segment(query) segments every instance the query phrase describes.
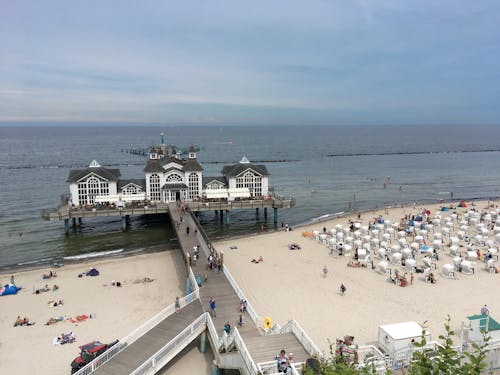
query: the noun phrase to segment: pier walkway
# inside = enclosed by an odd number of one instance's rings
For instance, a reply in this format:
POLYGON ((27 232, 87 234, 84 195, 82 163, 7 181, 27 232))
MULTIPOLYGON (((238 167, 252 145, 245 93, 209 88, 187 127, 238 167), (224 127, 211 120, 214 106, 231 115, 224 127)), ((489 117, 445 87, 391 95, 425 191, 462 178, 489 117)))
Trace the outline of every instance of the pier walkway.
MULTIPOLYGON (((217 272, 213 270, 208 270, 207 260, 210 253, 214 258, 218 258, 222 255, 218 253, 212 247, 193 215, 187 213, 183 215, 183 220, 177 232, 178 240, 186 261, 189 262, 187 253, 193 253, 194 246, 200 245, 200 257, 195 263, 191 262, 193 273, 201 279, 202 283, 199 290, 201 303, 205 311, 209 311, 209 299, 214 298, 216 302, 216 317, 212 318, 218 333, 222 335, 224 323, 229 322, 232 327, 236 327, 239 316, 239 303, 242 298, 236 293, 234 286, 239 289, 234 281, 230 282, 227 276, 231 277, 228 270, 223 268, 223 272, 217 272), (188 235, 186 229, 189 225, 190 230, 188 235), (206 274, 208 282, 203 282, 206 274), (196 236, 193 229, 197 229, 196 236)), ((252 359, 255 364, 271 361, 275 364, 274 357, 283 349, 294 354, 295 362, 304 362, 310 355, 310 350, 306 350, 295 334, 291 332, 276 334, 266 334, 262 326, 263 319, 259 318, 250 307, 249 312, 244 314, 245 324, 237 328, 252 359)), ((169 211, 173 225, 180 221, 181 213, 174 204, 170 204, 169 211)))
POLYGON ((168 343, 180 334, 184 329, 195 321, 203 312, 202 307, 199 300, 195 300, 181 309, 180 313, 175 313, 167 317, 119 353, 112 357, 112 359, 96 369, 92 374, 103 375, 129 375, 168 343))
POLYGON ((109 350, 79 371, 74 375, 86 375, 90 374, 109 375, 142 374, 153 375, 162 368, 196 338, 200 337, 200 350, 204 352, 207 338, 210 340, 218 367, 226 369, 238 369, 242 375, 272 374, 277 373, 275 357, 282 349, 294 354, 294 367, 291 374, 300 374, 301 364, 313 353, 321 353, 298 324, 294 321, 290 321, 283 327, 276 325, 266 331, 263 326, 264 319, 258 316, 249 302, 245 314, 243 327, 238 327, 240 301, 245 298, 229 271, 223 266, 221 272, 207 268, 207 260, 210 254, 214 259, 223 261, 223 253, 215 251, 193 212, 182 213, 174 203, 167 208, 179 242, 180 248, 186 262, 186 297, 181 298, 181 310, 177 314, 173 304, 162 311, 120 341, 109 350), (210 318, 209 298, 214 298, 216 302, 216 314, 210 318), (193 258, 194 247, 200 245, 200 257, 196 262, 193 258), (227 335, 222 328, 227 321, 232 326, 231 334, 227 335))

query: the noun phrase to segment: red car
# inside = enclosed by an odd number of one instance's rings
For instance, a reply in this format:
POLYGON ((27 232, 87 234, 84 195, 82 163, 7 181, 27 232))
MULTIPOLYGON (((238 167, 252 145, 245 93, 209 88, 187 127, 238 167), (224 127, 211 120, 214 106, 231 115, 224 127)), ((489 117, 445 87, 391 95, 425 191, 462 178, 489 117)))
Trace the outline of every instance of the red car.
POLYGON ((104 344, 98 341, 94 341, 86 344, 80 347, 81 351, 80 355, 73 360, 71 364, 71 374, 73 374, 86 365, 105 352, 113 346, 119 342, 116 340, 108 344, 104 344))

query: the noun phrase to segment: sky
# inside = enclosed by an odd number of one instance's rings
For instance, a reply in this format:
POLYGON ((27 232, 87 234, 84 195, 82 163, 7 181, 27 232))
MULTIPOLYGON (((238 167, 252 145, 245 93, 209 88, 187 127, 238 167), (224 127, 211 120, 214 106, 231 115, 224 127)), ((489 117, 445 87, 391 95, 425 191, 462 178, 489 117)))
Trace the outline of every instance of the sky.
POLYGON ((0 122, 42 121, 65 122, 123 122, 173 124, 253 124, 340 125, 395 124, 408 125, 431 124, 500 124, 500 1, 496 0, 310 0, 298 1, 265 0, 119 1, 115 0, 55 1, 18 0, 0 2, 0 122))

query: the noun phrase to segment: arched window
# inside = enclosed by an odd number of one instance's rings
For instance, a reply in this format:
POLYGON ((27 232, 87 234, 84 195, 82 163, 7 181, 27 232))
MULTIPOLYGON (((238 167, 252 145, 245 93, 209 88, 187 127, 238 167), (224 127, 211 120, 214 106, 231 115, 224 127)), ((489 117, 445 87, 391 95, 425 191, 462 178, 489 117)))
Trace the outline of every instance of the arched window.
POLYGON ((87 179, 78 183, 78 197, 79 203, 83 205, 88 204, 93 204, 96 196, 109 195, 109 182, 100 180, 96 175, 90 175, 87 179))
POLYGON ((166 180, 168 182, 183 182, 183 177, 177 174, 172 174, 168 176, 166 180))
POLYGON ((149 179, 150 185, 150 197, 151 201, 160 201, 161 199, 161 194, 160 177, 156 174, 152 174, 149 179))
POLYGON ((248 188, 250 192, 251 196, 262 196, 262 176, 256 175, 250 171, 246 171, 243 175, 236 178, 236 188, 248 188))
POLYGON ((189 176, 188 180, 189 186, 188 184, 189 190, 189 199, 193 200, 196 199, 199 195, 199 178, 197 173, 190 173, 189 176))

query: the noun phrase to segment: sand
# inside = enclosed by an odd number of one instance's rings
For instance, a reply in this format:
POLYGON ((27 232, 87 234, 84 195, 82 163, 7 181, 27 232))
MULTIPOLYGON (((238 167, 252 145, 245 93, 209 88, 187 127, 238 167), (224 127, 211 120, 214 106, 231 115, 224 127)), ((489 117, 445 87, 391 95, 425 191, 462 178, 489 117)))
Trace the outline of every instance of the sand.
MULTIPOLYGON (((25 287, 17 295, 0 297, 0 365, 2 373, 29 374, 65 374, 70 372, 70 361, 79 354, 78 346, 94 340, 108 342, 124 337, 144 322, 173 302, 176 296, 182 296, 185 283, 183 262, 179 251, 163 251, 128 257, 116 258, 69 265, 57 269, 57 277, 47 280, 42 280, 42 273, 48 273, 50 269, 46 269, 14 273, 16 284, 25 287), (50 317, 74 317, 83 314, 95 314, 95 318, 76 324, 66 320, 50 326, 44 325, 50 317), (53 338, 71 331, 77 336, 77 343, 53 346, 53 338), (26 316, 37 324, 33 326, 12 327, 17 315, 26 316), (51 287, 56 283, 60 290, 47 292, 40 294, 33 294, 33 287, 42 288, 46 283, 51 287), (100 271, 100 276, 77 278, 78 274, 90 269, 93 266, 100 271), (48 300, 64 300, 64 305, 59 307, 49 307, 48 300), (134 283, 135 279, 149 277, 155 280, 149 283, 134 283), (122 287, 110 286, 112 280, 123 282, 122 287)), ((10 275, 0 275, 2 285, 10 281, 10 275)))
MULTIPOLYGON (((500 275, 487 273, 482 263, 477 263, 475 275, 458 274, 458 280, 445 279, 440 273, 442 265, 451 261, 444 250, 438 263, 437 284, 424 283, 421 274, 417 274, 413 285, 403 288, 392 284, 385 275, 367 268, 350 268, 345 265, 352 257, 330 255, 327 246, 309 238, 302 237, 302 231, 334 227, 338 222, 346 226, 349 216, 287 232, 281 231, 215 243, 217 249, 224 251, 226 264, 250 302, 261 316, 270 316, 275 323, 283 325, 290 319, 296 319, 321 349, 328 351, 328 341, 347 334, 354 335, 359 345, 376 342, 378 325, 413 320, 421 323, 425 321, 434 339, 440 334, 447 315, 452 317, 452 327, 457 330, 467 315, 477 314, 484 303, 488 304, 492 317, 500 316, 500 306, 495 297, 496 289, 500 282, 500 275), (296 241, 301 247, 301 251, 289 251, 288 244, 296 241), (340 295, 339 287, 342 282, 347 286, 346 295, 340 295), (249 261, 262 255, 264 263, 254 264, 249 261), (325 263, 329 270, 327 278, 321 277, 325 263), (229 250, 230 245, 236 245, 238 250, 229 250)), ((0 297, 0 361, 2 373, 31 374, 69 374, 71 360, 78 354, 78 346, 97 339, 105 343, 123 337, 174 301, 176 295, 182 296, 185 281, 182 257, 179 251, 160 252, 67 265, 57 270, 57 278, 43 280, 41 275, 50 269, 14 273, 16 284, 25 288, 15 296, 0 297), (83 315, 95 314, 95 318, 76 324, 66 321, 50 326, 43 325, 50 317, 83 315), (60 346, 53 346, 53 338, 70 331, 76 335, 77 343, 60 346), (17 315, 27 316, 37 324, 29 327, 12 327, 17 315), (59 285, 59 291, 33 294, 33 289, 45 286, 59 285), (97 277, 76 277, 94 266, 102 273, 97 277), (50 307, 47 301, 64 299, 64 306, 50 307), (156 279, 150 283, 133 283, 145 277, 156 279), (112 280, 124 283, 120 288, 110 285, 112 280)), ((188 373, 210 373, 211 355, 201 355, 195 345, 185 350, 186 355, 173 362, 163 373, 175 374, 188 373)), ((412 213, 423 209, 419 206, 362 213, 363 224, 379 214, 397 223, 405 213, 412 213)), ((0 275, 0 281, 3 285, 11 280, 9 275, 0 275)), ((434 214, 440 205, 427 205, 434 214)), ((487 203, 477 202, 478 208, 483 208, 487 203)))
MULTIPOLYGON (((457 274, 458 281, 441 277, 442 264, 451 263, 451 257, 446 255, 447 247, 442 252, 435 274, 437 278, 437 284, 424 283, 422 274, 415 274, 414 284, 404 288, 393 284, 386 276, 369 268, 349 268, 346 263, 354 258, 330 254, 326 244, 302 236, 302 231, 329 229, 340 223, 346 227, 350 218, 356 220, 355 215, 296 229, 289 232, 281 231, 215 243, 216 248, 224 252, 225 263, 249 301, 260 316, 268 316, 282 327, 289 319, 296 319, 322 351, 328 352, 328 340, 332 341, 347 334, 354 335, 358 344, 374 343, 377 339, 379 325, 408 321, 425 322, 434 340, 442 333, 447 314, 452 317, 452 329, 459 329, 462 321, 469 315, 478 314, 484 304, 488 305, 491 316, 500 318, 500 304, 496 295, 500 280, 500 274, 490 274, 485 269, 484 263, 477 261, 475 275, 457 274), (301 247, 301 251, 289 251, 288 244, 296 241, 301 247), (347 286, 347 292, 343 297, 338 290, 342 282, 347 286), (262 256, 265 262, 257 264, 251 263, 251 259, 262 256), (321 277, 324 264, 329 268, 327 278, 321 277), (229 246, 236 246, 238 250, 230 250, 229 246)), ((405 213, 415 213, 424 207, 417 205, 415 210, 411 207, 372 211, 361 214, 364 224, 374 217, 380 215, 397 223, 405 213)), ((441 205, 426 205, 434 215, 441 205)), ((477 208, 485 208, 488 202, 476 202, 477 208)), ((378 265, 379 259, 374 256, 374 263, 378 265)), ((468 210, 459 208, 458 214, 468 210)), ((419 255, 417 264, 422 265, 419 255)), ((449 215, 449 213, 441 212, 443 216, 449 215)))

